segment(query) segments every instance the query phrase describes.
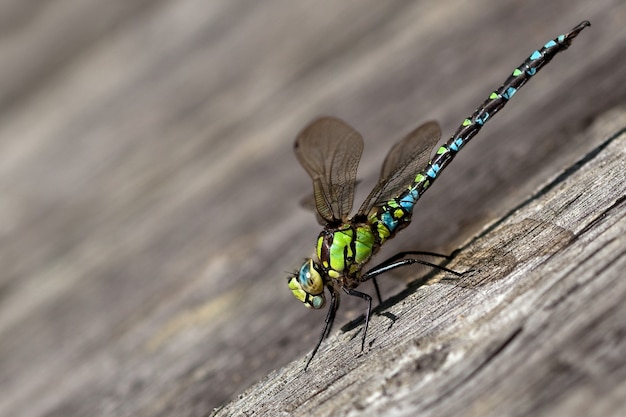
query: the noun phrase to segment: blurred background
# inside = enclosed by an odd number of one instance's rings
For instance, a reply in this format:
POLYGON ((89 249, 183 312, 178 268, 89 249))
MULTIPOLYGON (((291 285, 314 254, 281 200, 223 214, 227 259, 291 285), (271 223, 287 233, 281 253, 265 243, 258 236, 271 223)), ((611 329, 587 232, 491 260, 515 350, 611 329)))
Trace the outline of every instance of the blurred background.
MULTIPOLYGON (((205 415, 275 369, 310 352, 321 330, 325 312, 306 310, 287 289, 285 277, 312 253, 319 225, 297 202, 311 192, 310 181, 291 152, 295 136, 311 119, 324 114, 341 117, 363 134, 365 143, 356 208, 374 183, 385 155, 395 141, 427 119, 439 119, 445 138, 535 49, 586 19, 593 24, 516 96, 512 103, 464 150, 416 209, 413 225, 387 246, 379 260, 399 250, 426 250, 448 253, 597 145, 581 134, 603 114, 626 102, 626 4, 621 0, 435 1, 223 1, 64 0, 3 0, 0 4, 0 370, 0 416, 108 416, 205 415)), ((363 303, 344 300, 336 328, 362 313, 363 303)), ((386 296, 406 285, 393 277, 383 284, 386 296)))

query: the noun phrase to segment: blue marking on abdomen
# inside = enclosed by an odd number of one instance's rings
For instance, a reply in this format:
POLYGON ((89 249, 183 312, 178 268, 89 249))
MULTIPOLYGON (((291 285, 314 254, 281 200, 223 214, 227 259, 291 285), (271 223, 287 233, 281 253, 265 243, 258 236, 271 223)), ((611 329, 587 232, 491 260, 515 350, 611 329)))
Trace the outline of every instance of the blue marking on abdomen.
POLYGON ((388 228, 390 232, 392 232, 396 229, 398 224, 397 220, 393 218, 393 216, 388 212, 386 211, 382 213, 381 220, 384 225, 388 228))
POLYGON ((557 45, 553 40, 551 40, 545 44, 544 47, 544 48, 548 48, 553 47, 557 45))
POLYGON ((541 53, 537 50, 533 52, 530 57, 531 60, 536 60, 540 58, 541 57, 541 53))
POLYGON ((506 91, 506 92, 502 94, 503 97, 508 100, 518 91, 513 87, 509 87, 506 91))
POLYGON ((416 203, 419 197, 419 193, 418 193, 417 189, 413 189, 405 196, 401 199, 399 201, 399 205, 403 208, 407 210, 411 211, 416 203))
POLYGON ((428 169, 426 173, 429 177, 434 178, 436 177, 438 172, 439 172, 440 168, 438 164, 434 164, 428 169))
POLYGON ((456 152, 458 152, 463 143, 463 140, 460 138, 456 138, 454 142, 450 145, 450 149, 456 152))

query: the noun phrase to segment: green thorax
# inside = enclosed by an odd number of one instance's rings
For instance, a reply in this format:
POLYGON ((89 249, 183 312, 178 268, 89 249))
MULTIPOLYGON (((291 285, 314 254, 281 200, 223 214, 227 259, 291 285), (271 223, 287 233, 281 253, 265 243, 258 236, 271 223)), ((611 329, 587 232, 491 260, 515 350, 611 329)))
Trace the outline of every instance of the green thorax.
POLYGON ((346 223, 334 228, 325 228, 320 234, 318 238, 316 252, 319 260, 327 276, 332 279, 338 279, 342 278, 351 279, 357 279, 364 264, 367 263, 374 253, 378 250, 379 246, 376 242, 375 235, 372 230, 372 226, 366 223, 346 223))

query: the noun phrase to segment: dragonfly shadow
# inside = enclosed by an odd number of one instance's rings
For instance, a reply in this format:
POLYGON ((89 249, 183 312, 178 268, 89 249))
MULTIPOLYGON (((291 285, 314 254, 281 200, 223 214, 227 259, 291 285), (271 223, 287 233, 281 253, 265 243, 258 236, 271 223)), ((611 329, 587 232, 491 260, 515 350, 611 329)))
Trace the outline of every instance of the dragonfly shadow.
POLYGON ((465 265, 476 271, 461 283, 463 287, 479 287, 504 278, 517 268, 521 264, 543 257, 551 256, 570 244, 575 238, 574 233, 550 222, 530 218, 526 218, 518 222, 498 225, 492 230, 485 234, 476 238, 460 251, 455 260, 460 264, 465 265))

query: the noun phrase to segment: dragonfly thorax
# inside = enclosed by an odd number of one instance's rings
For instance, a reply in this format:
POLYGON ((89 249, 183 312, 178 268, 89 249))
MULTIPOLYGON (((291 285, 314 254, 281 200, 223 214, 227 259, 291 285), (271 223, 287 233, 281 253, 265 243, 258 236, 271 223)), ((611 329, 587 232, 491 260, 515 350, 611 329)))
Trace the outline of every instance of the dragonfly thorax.
POLYGON ((358 286, 362 266, 369 261, 377 248, 375 235, 370 224, 350 222, 334 228, 325 228, 318 237, 316 248, 316 254, 323 270, 323 275, 327 283, 335 282, 341 286, 352 288, 358 286))

